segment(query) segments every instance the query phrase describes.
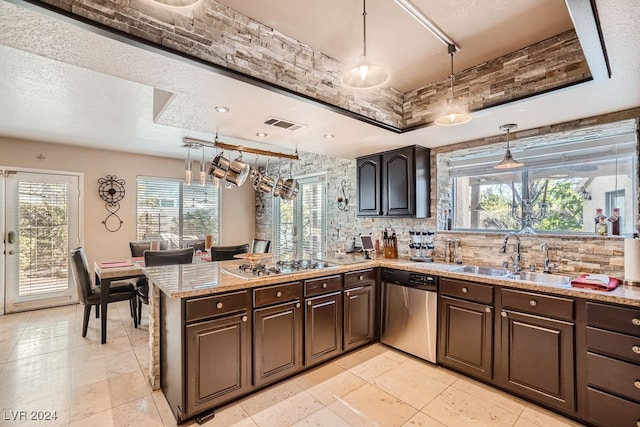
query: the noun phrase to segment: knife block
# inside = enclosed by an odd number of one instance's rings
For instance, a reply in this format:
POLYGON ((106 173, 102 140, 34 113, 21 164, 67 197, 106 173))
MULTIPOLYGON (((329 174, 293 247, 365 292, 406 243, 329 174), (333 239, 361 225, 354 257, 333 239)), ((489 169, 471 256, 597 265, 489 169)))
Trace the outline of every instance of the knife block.
POLYGON ((386 258, 390 258, 394 259, 398 258, 398 256, 397 247, 389 246, 384 248, 384 257, 386 258))

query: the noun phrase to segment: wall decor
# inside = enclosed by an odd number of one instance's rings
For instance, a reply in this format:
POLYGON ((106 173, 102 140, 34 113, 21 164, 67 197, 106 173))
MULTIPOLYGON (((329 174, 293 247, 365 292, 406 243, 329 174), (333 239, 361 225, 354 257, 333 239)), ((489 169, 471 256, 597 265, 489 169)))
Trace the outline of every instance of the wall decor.
POLYGON ((125 179, 119 179, 114 175, 106 175, 106 178, 101 178, 98 180, 99 184, 98 193, 101 198, 106 202, 105 207, 109 214, 102 222, 104 225, 107 231, 114 232, 118 231, 120 229, 123 222, 117 214, 117 212, 120 208, 119 202, 125 197, 125 179))
POLYGON ((341 193, 342 191, 342 196, 338 196, 337 201, 337 203, 338 209, 342 210, 346 210, 348 203, 348 197, 347 199, 345 188, 347 184, 347 180, 343 179, 340 185, 341 193))

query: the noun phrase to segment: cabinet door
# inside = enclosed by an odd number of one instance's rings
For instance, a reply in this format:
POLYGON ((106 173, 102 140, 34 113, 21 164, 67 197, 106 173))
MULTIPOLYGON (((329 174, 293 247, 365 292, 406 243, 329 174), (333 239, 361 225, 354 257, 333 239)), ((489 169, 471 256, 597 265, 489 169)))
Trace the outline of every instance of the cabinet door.
POLYGON ((187 416, 203 411, 248 392, 251 386, 250 375, 251 371, 250 348, 250 330, 247 312, 194 324, 186 326, 186 372, 187 416))
POLYGON ((410 216, 415 215, 415 185, 413 151, 412 146, 404 149, 391 151, 383 154, 382 159, 383 199, 383 213, 390 216, 410 216))
POLYGON ((493 338, 493 308, 487 305, 441 296, 439 314, 438 362, 466 373, 474 377, 491 380, 493 376, 493 352, 492 348, 493 338))
POLYGON ((501 351, 502 361, 499 374, 499 383, 510 390, 566 412, 575 413, 574 336, 574 323, 545 318, 506 310, 501 310, 501 351))
POLYGON ((343 314, 342 305, 342 292, 336 292, 330 294, 306 299, 305 306, 305 365, 311 365, 338 355, 342 352, 342 318, 343 314))
POLYGON ((301 305, 299 300, 275 306, 254 310, 254 379, 256 387, 265 384, 294 373, 302 368, 302 328, 301 305))
POLYGON ((358 216, 378 216, 382 214, 381 201, 381 193, 380 184, 381 180, 380 171, 381 173, 380 165, 381 157, 378 155, 357 159, 357 194, 358 216))
POLYGON ((344 350, 349 350, 372 341, 374 337, 374 301, 375 295, 373 285, 344 290, 344 350))

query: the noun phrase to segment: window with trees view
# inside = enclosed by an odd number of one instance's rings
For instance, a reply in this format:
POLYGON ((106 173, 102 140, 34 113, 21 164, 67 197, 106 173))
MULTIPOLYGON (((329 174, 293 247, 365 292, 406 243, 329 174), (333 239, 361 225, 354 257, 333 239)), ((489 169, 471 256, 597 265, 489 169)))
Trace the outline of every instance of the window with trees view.
POLYGON ((452 229, 463 230, 529 231, 544 233, 595 233, 596 209, 601 208, 608 218, 615 207, 620 210, 620 230, 622 235, 635 232, 637 174, 636 133, 628 127, 617 126, 607 135, 573 136, 544 141, 522 140, 511 148, 514 158, 525 164, 522 168, 507 170, 493 169, 504 153, 504 147, 489 147, 464 150, 448 154, 438 162, 443 168, 447 178, 439 180, 439 229, 445 228, 447 214, 452 216, 452 229))
POLYGON ((203 187, 197 184, 187 185, 181 180, 144 177, 137 177, 137 239, 142 241, 157 240, 167 240, 171 248, 177 248, 185 246, 189 241, 205 238, 206 234, 213 234, 215 243, 219 243, 219 224, 220 220, 219 189, 210 184, 203 187))

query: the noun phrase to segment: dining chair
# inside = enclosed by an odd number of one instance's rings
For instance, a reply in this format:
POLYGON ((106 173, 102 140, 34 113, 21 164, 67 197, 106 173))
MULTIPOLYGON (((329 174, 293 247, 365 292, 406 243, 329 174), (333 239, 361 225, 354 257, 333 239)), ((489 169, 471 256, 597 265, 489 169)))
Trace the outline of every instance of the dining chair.
MULTIPOLYGON (((151 249, 151 241, 136 241, 129 243, 131 255, 133 257, 144 257, 144 251, 151 249)), ((167 250, 169 246, 167 240, 160 240, 160 250, 167 250)))
MULTIPOLYGON (((189 264, 193 262, 194 250, 193 246, 189 248, 153 251, 149 250, 144 251, 144 261, 145 267, 150 267, 181 264, 189 264)), ((142 304, 149 304, 149 291, 148 282, 146 277, 138 280, 136 289, 137 297, 137 323, 141 323, 142 304)))
POLYGON ((249 253, 249 243, 246 244, 230 246, 211 246, 211 261, 217 261, 230 260, 234 259, 234 255, 245 253, 249 253))
MULTIPOLYGON (((85 252, 83 247, 79 247, 74 249, 70 250, 70 263, 72 274, 77 290, 80 302, 85 306, 84 311, 82 333, 82 337, 86 337, 88 327, 88 323, 92 306, 96 306, 96 312, 98 312, 101 302, 100 297, 100 289, 92 285, 85 252)), ((109 286, 108 303, 129 300, 130 308, 134 314, 136 312, 136 292, 135 287, 131 284, 116 286, 109 286)), ((101 333, 104 337, 106 333, 107 317, 107 309, 106 306, 101 314, 101 333)), ((137 327, 137 319, 134 315, 134 327, 137 327)))
POLYGON ((270 240, 257 239, 253 239, 251 246, 253 254, 254 253, 267 253, 269 252, 270 244, 270 240))

